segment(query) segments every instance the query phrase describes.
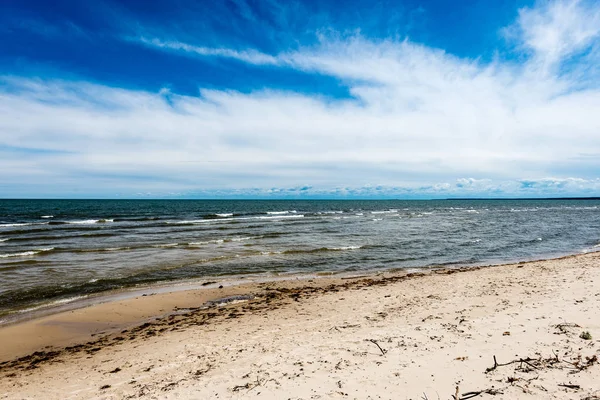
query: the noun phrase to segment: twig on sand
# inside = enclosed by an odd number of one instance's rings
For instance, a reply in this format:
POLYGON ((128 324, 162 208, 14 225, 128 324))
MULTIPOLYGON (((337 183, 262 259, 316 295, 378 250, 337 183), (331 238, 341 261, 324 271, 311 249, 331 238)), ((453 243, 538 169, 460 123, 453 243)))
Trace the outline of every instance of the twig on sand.
POLYGON ((559 331, 554 334, 568 334, 569 332, 568 328, 578 328, 581 326, 575 323, 560 323, 553 326, 559 331))
POLYGON ((516 363, 526 364, 530 367, 534 369, 538 369, 537 367, 530 363, 533 361, 537 361, 535 359, 528 357, 524 359, 522 358, 517 359, 510 361, 506 363, 499 364, 496 359, 496 358, 495 354, 493 357, 494 361, 494 365, 491 367, 487 368, 485 372, 488 373, 494 370, 498 367, 505 366, 516 363))
POLYGON ((386 350, 385 350, 380 346, 376 340, 372 339, 367 339, 365 340, 373 343, 378 347, 382 354, 382 356, 386 354, 386 350))
POLYGON ((499 390, 494 388, 490 388, 484 390, 467 392, 462 394, 462 397, 456 399, 461 400, 467 400, 473 398, 482 394, 497 395, 503 393, 499 390))
POLYGON ((576 390, 581 388, 580 385, 574 384, 558 384, 558 386, 559 386, 572 389, 576 389, 576 390))

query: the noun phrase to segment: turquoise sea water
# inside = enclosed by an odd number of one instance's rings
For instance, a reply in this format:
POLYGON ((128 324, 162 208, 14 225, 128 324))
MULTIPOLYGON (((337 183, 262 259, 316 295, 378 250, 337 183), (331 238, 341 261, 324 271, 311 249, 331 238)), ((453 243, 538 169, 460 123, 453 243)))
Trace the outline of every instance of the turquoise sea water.
POLYGON ((108 200, 0 200, 0 315, 37 305, 108 290, 160 282, 229 275, 236 276, 384 270, 442 265, 462 265, 485 264, 549 257, 600 249, 600 200, 458 200, 424 201, 298 201, 108 200))

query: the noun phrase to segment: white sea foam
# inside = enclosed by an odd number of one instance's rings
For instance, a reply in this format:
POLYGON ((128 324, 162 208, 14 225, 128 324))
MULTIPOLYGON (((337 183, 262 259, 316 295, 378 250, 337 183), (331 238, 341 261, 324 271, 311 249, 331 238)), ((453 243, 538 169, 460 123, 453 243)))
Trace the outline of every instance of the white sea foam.
POLYGON ((5 239, 0 239, 0 242, 5 242, 11 239, 9 238, 3 238, 5 239))
POLYGON ((249 240, 253 238, 254 237, 236 237, 229 239, 233 242, 237 242, 249 240))
POLYGON ((259 219, 273 220, 276 219, 287 219, 304 218, 304 215, 276 215, 272 216, 266 216, 252 217, 249 219, 254 219, 252 218, 259 219))
POLYGON ((47 219, 52 218, 55 216, 51 215, 44 215, 39 218, 47 219))
POLYGON ((51 251, 55 248, 53 247, 48 247, 50 248, 45 248, 33 250, 22 252, 16 253, 12 253, 0 254, 0 258, 24 257, 31 256, 41 253, 51 251))
POLYGON ((200 246, 210 244, 220 244, 224 243, 224 240, 222 239, 215 239, 217 240, 212 240, 196 242, 192 242, 188 243, 188 246, 200 246))
POLYGON ((304 218, 304 215, 300 214, 296 215, 280 215, 260 216, 248 217, 234 218, 233 220, 237 221, 240 220, 276 220, 291 219, 304 218))
POLYGON ((92 219, 88 219, 90 220, 82 220, 66 221, 67 224, 94 224, 100 221, 101 220, 92 219))
POLYGON ((4 224, 0 224, 0 228, 11 227, 31 226, 38 225, 45 225, 49 223, 47 222, 39 222, 37 223, 14 223, 4 224))
POLYGON ((34 251, 25 251, 27 252, 13 253, 0 254, 0 258, 4 258, 17 257, 31 256, 36 254, 40 252, 34 251))
POLYGON ((160 244, 154 245, 151 247, 160 248, 164 248, 175 247, 179 245, 178 243, 169 243, 167 244, 160 244))
POLYGON ((278 215, 293 214, 297 213, 298 212, 294 210, 291 210, 287 211, 273 211, 267 212, 267 214, 272 215, 278 215))
POLYGON ((67 221, 64 223, 68 224, 72 224, 79 225, 79 224, 83 225, 88 224, 105 223, 114 222, 114 219, 89 219, 87 220, 79 220, 67 221))
POLYGON ((57 300, 49 303, 43 304, 37 306, 24 309, 17 311, 20 313, 25 313, 37 310, 44 308, 72 302, 81 299, 86 298, 86 296, 76 296, 74 297, 57 300))
POLYGON ((216 215, 220 217, 232 217, 233 215, 233 213, 217 213, 216 215))
POLYGON ((207 220, 192 220, 174 221, 168 221, 165 223, 170 224, 188 224, 207 223, 212 222, 212 220, 205 219, 207 220))
POLYGON ((129 250, 132 248, 130 247, 110 247, 112 248, 108 248, 102 249, 105 251, 118 251, 129 250))
POLYGON ((331 250, 341 251, 346 250, 353 250, 360 249, 363 247, 361 246, 346 246, 342 247, 338 247, 328 248, 331 250))

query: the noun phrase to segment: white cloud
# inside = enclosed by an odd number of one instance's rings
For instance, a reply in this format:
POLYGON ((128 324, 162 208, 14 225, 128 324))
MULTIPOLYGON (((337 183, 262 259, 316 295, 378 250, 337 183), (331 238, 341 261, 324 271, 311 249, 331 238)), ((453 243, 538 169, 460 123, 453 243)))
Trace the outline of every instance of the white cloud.
MULTIPOLYGON (((318 96, 265 89, 251 93, 200 89, 201 97, 176 95, 165 89, 155 93, 114 88, 90 83, 3 77, 0 92, 0 148, 0 177, 10 188, 54 184, 64 188, 96 189, 105 193, 167 192, 222 191, 227 194, 253 187, 261 194, 270 188, 294 188, 312 184, 311 193, 387 193, 444 195, 458 193, 570 193, 597 190, 600 159, 584 155, 600 152, 600 90, 592 86, 582 90, 575 77, 544 67, 545 74, 532 74, 541 64, 554 65, 597 43, 597 23, 600 7, 569 1, 521 10, 515 26, 510 28, 533 54, 523 65, 498 60, 490 64, 460 58, 408 41, 372 41, 359 36, 322 42, 319 46, 273 56, 250 50, 215 49, 145 38, 143 44, 200 57, 226 57, 257 65, 268 65, 330 75, 347 83, 354 99, 331 101, 318 96), (550 181, 576 179, 560 187, 539 184, 533 189, 522 186, 521 179, 542 182, 551 175, 550 181), (7 146, 63 151, 59 154, 5 150, 7 146)), ((582 58, 578 75, 593 59, 582 58)))
POLYGON ((519 16, 515 24, 506 30, 507 35, 515 37, 521 42, 522 47, 533 52, 533 60, 538 71, 548 72, 548 70, 555 73, 560 64, 570 57, 580 54, 595 45, 600 33, 600 9, 594 1, 571 0, 553 1, 540 2, 536 8, 524 8, 519 11, 519 16))

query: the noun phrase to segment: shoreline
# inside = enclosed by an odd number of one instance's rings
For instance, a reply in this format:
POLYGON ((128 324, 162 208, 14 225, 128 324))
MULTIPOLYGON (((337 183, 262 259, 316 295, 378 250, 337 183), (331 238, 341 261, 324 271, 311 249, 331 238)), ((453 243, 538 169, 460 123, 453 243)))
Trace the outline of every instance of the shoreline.
POLYGON ((18 342, 0 349, 0 364, 45 349, 59 349, 84 343, 95 337, 113 335, 123 329, 131 329, 154 320, 163 319, 187 309, 199 309, 214 301, 233 296, 247 295, 265 285, 271 284, 289 287, 301 287, 303 283, 318 281, 316 286, 338 285, 343 283, 383 277, 394 280, 406 277, 417 277, 434 273, 461 273, 484 268, 498 268, 530 263, 567 259, 600 252, 600 251, 563 255, 555 258, 533 259, 526 261, 514 261, 510 263, 442 266, 430 266, 414 268, 342 272, 316 272, 312 274, 292 274, 282 277, 241 276, 233 280, 221 280, 217 277, 164 283, 137 288, 127 288, 85 296, 64 304, 43 306, 33 311, 20 314, 14 313, 15 320, 5 319, 0 322, 0 343, 10 343, 13 337, 19 337, 18 342), (34 332, 42 328, 48 334, 41 336, 34 332), (127 313, 118 310, 123 309, 128 309, 127 313))
POLYGON ((459 262, 440 265, 427 265, 415 267, 360 270, 346 271, 315 271, 306 273, 294 272, 284 272, 270 276, 268 272, 253 274, 242 274, 210 276, 188 279, 168 281, 160 281, 148 284, 130 286, 88 294, 84 294, 30 305, 26 308, 11 310, 0 316, 0 330, 5 327, 61 313, 115 301, 124 300, 157 293, 173 293, 181 291, 200 290, 218 287, 220 284, 226 287, 257 283, 276 282, 289 280, 341 278, 354 276, 365 277, 387 274, 422 272, 427 273, 434 270, 457 269, 467 269, 477 267, 494 267, 513 264, 552 260, 598 252, 600 253, 600 249, 586 249, 575 252, 568 252, 548 254, 537 257, 533 256, 519 259, 503 260, 490 260, 473 263, 467 263, 459 262))
MULTIPOLYGON (((385 363, 393 357, 400 357, 389 368, 402 370, 401 376, 418 374, 420 379, 397 383, 407 390, 422 390, 407 398, 419 398, 427 387, 453 389, 452 379, 460 372, 461 384, 490 385, 488 374, 480 375, 490 364, 492 354, 500 364, 516 357, 531 357, 538 352, 541 358, 560 350, 561 359, 579 354, 581 366, 588 357, 599 357, 600 329, 600 253, 594 252, 550 259, 496 265, 438 269, 432 268, 425 272, 383 273, 357 277, 326 277, 243 284, 236 286, 164 293, 104 303, 1 327, 0 384, 12 390, 6 398, 22 398, 24 393, 35 394, 35 385, 80 364, 119 361, 116 369, 133 373, 129 387, 120 377, 114 388, 97 389, 113 375, 105 371, 94 376, 95 387, 83 384, 73 398, 120 398, 141 381, 163 382, 177 371, 185 377, 192 358, 183 357, 190 345, 202 357, 212 360, 201 369, 203 396, 217 392, 227 398, 237 398, 239 390, 258 396, 261 377, 238 386, 231 382, 243 380, 242 375, 230 376, 225 370, 238 367, 225 361, 242 357, 248 349, 273 343, 244 361, 246 370, 265 357, 277 366, 266 371, 282 385, 270 388, 281 396, 284 385, 278 371, 293 368, 284 354, 296 355, 296 359, 338 360, 340 343, 353 348, 354 364, 340 364, 328 371, 347 380, 364 367, 375 382, 381 369, 377 364, 366 366, 366 357, 385 363), (435 386, 403 357, 409 348, 414 362, 421 364, 431 357, 439 357, 427 369, 437 380, 435 386), (143 373, 135 364, 161 365, 157 358, 168 361, 172 372, 143 373), (594 337, 589 342, 577 337, 584 329, 594 337), (456 373, 438 369, 435 362, 457 369, 456 373), (555 331, 562 323, 566 328, 565 333, 555 331), (376 340, 368 347, 363 342, 368 339, 376 340), (210 357, 214 352, 221 354, 216 360, 210 357), (404 348, 409 341, 417 347, 404 348), (209 301, 226 298, 222 303, 209 301)), ((578 372, 576 384, 592 393, 599 388, 589 381, 600 368, 594 361, 578 372)), ((168 393, 185 395, 198 387, 179 383, 168 387, 168 393)), ((520 382, 531 393, 538 382, 520 382)), ((300 384, 308 378, 305 372, 291 380, 300 384)), ((363 389, 359 385, 352 390, 360 398, 363 389)), ((584 398, 572 396, 561 392, 560 398, 584 398)), ((535 364, 540 376, 543 365, 535 364)), ((60 398, 57 391, 48 398, 60 398)), ((167 392, 157 388, 159 397, 167 392)), ((547 373, 559 374, 555 367, 547 373)), ((565 384, 572 377, 564 374, 565 384)), ((430 399, 436 392, 429 391, 430 399)))

